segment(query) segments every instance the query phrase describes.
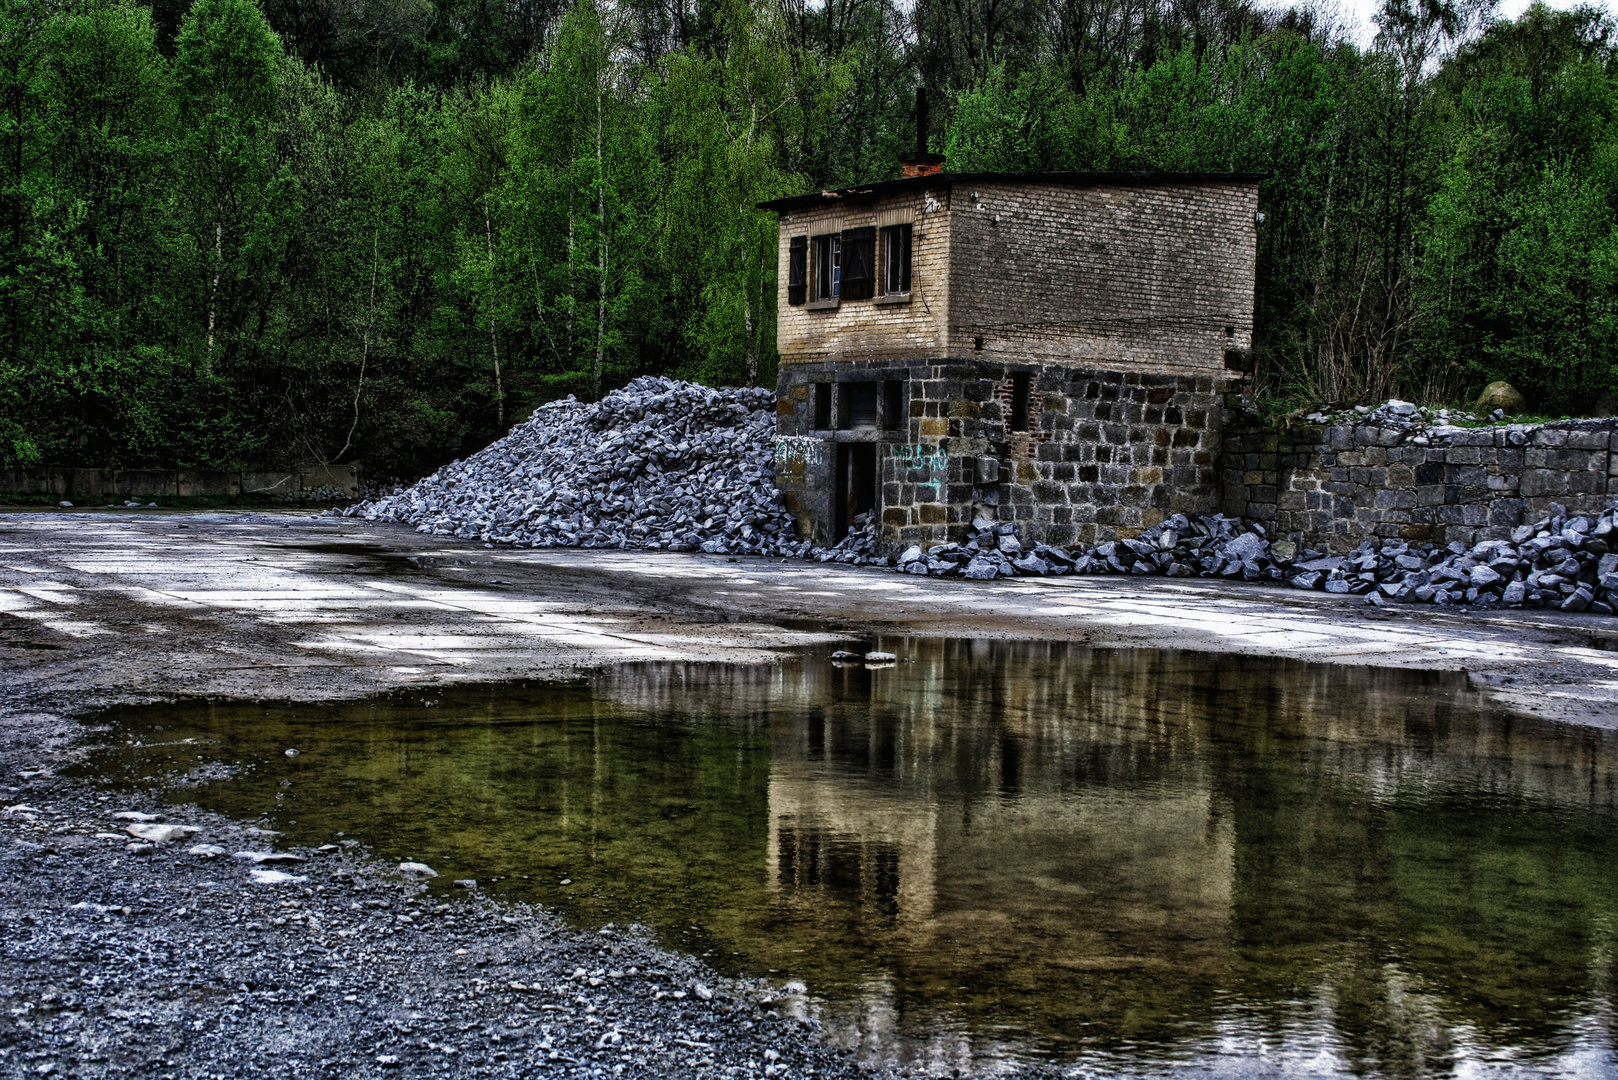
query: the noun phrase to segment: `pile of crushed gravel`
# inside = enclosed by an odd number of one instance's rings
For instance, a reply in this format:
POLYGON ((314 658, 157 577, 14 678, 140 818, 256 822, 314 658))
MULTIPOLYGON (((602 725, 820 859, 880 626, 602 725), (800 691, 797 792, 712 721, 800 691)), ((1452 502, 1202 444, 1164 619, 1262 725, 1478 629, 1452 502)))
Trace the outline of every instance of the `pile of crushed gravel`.
POLYGON ((774 481, 775 395, 770 389, 718 389, 656 377, 643 377, 589 405, 570 398, 542 406, 501 440, 401 491, 348 509, 347 516, 409 523, 419 532, 521 546, 653 549, 781 556, 807 554, 811 545, 799 542, 774 481))

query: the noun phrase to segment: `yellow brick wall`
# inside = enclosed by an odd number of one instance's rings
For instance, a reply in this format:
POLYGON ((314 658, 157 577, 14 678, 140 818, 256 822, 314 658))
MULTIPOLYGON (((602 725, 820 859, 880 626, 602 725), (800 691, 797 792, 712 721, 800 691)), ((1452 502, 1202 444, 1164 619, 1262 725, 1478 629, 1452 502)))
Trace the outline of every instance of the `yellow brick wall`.
MULTIPOLYGON (((948 339, 950 214, 947 184, 934 191, 913 192, 878 202, 783 213, 780 220, 778 254, 778 345, 782 363, 850 359, 922 359, 942 356, 948 339), (880 298, 845 302, 833 309, 813 310, 807 305, 792 306, 787 303, 789 243, 793 235, 813 236, 866 226, 881 226, 912 223, 912 287, 909 302, 895 304, 879 303, 880 298)), ((877 269, 880 283, 881 257, 879 242, 877 269)))
POLYGON ((1072 185, 1021 182, 955 183, 945 174, 934 187, 863 204, 853 201, 781 214, 778 248, 778 346, 783 363, 878 359, 899 361, 954 356, 1013 362, 1069 362, 1167 374, 1223 377, 1225 350, 1251 346, 1256 240, 1257 183, 1250 182, 1072 185), (896 306, 862 299, 823 310, 787 305, 789 238, 905 221, 913 223, 912 300, 896 306))
POLYGON ((953 191, 950 354, 1007 360, 1074 361, 1175 374, 1223 376, 1225 349, 1251 345, 1256 247, 1257 184, 1235 182, 1088 186, 1017 183, 981 183, 957 186, 953 191))

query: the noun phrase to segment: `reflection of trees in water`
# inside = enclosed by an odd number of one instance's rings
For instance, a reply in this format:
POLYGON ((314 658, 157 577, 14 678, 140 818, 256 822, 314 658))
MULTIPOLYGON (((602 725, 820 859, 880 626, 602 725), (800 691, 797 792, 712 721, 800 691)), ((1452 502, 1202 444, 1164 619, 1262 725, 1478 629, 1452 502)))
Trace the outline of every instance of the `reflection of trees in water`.
MULTIPOLYGON (((933 640, 878 642, 915 662, 880 671, 834 667, 818 656, 767 668, 652 663, 615 669, 586 684, 435 689, 334 706, 217 706, 128 713, 128 725, 159 723, 221 740, 219 757, 263 762, 243 778, 202 788, 202 802, 248 818, 266 811, 296 839, 323 840, 341 829, 399 857, 423 857, 449 876, 506 877, 500 888, 564 906, 585 921, 639 919, 733 967, 807 976, 812 986, 872 994, 861 1020, 879 1043, 940 1013, 964 1020, 991 1039, 1031 1039, 1048 1047, 1182 1046, 1223 1037, 1327 1038, 1354 1067, 1398 1076, 1440 1072, 1465 1041, 1546 1051, 1569 1041, 1572 1021, 1606 998, 1613 898, 1614 736, 1490 713, 1462 677, 1041 643, 933 640)), ((173 767, 188 767, 195 748, 179 749, 173 767)))
MULTIPOLYGON (((879 642, 916 662, 893 670, 790 665, 737 682, 707 668, 682 671, 678 696, 713 716, 776 714, 771 788, 773 887, 805 936, 821 925, 815 954, 888 968, 895 994, 998 1014, 1014 1011, 1058 1039, 1100 1023, 1101 1041, 1183 1037, 1189 1018, 1217 1031, 1213 991, 1236 987, 1263 1027, 1280 1032, 1329 1017, 1352 1064, 1401 1076, 1448 1070, 1456 1024, 1497 1045, 1555 1049, 1592 999, 1606 997, 1604 924, 1615 899, 1602 870, 1614 801, 1614 738, 1491 711, 1461 676, 1142 651, 1090 651, 1057 643, 879 642), (994 988, 979 997, 961 984, 994 988)), ((640 706, 675 707, 666 673, 610 681, 613 697, 640 706)))

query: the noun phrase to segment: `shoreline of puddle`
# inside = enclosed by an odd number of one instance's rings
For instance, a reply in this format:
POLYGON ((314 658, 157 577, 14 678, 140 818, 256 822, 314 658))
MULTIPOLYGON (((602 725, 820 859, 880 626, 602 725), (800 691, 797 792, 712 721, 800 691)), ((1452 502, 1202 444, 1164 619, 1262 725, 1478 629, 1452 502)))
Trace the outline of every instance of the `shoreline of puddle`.
MULTIPOLYGON (((408 687, 364 699, 321 703, 173 702, 98 711, 91 725, 216 741, 187 744, 251 767, 172 788, 153 744, 95 750, 80 769, 103 777, 121 755, 125 782, 285 832, 288 844, 357 839, 389 860, 421 859, 451 879, 476 878, 487 895, 554 906, 579 927, 640 921, 664 944, 732 974, 804 981, 835 1042, 861 1057, 982 1071, 1043 1062, 1129 1074, 1190 1067, 1221 1074, 1305 1057, 1346 1075, 1447 1075, 1433 1064, 1545 1053, 1563 1041, 1612 1065, 1611 1032, 1577 1034, 1611 999, 1604 981, 1589 1011, 1570 1006, 1572 987, 1543 973, 1571 956, 1557 935, 1521 956, 1507 946, 1523 915, 1488 888, 1467 897, 1488 916, 1472 940, 1441 941, 1454 905, 1432 898, 1452 872, 1528 857, 1557 828, 1575 833, 1579 859, 1618 853, 1596 834, 1614 813, 1615 735, 1509 713, 1461 675, 1033 641, 874 637, 867 646, 898 654, 894 668, 834 665, 826 648, 798 649, 776 666, 677 661, 618 664, 559 681, 408 687), (1321 986, 1405 1001, 1353 1024, 1333 1019, 1321 986), (1477 986, 1476 952, 1533 973, 1527 988, 1477 986), (1310 855, 1289 874, 1277 843, 1310 855), (1472 844, 1472 861, 1446 866, 1443 855, 1472 844), (1281 839, 1253 838, 1255 820, 1281 839)), ((1585 872, 1543 867, 1533 901, 1610 926, 1618 901, 1585 872)))

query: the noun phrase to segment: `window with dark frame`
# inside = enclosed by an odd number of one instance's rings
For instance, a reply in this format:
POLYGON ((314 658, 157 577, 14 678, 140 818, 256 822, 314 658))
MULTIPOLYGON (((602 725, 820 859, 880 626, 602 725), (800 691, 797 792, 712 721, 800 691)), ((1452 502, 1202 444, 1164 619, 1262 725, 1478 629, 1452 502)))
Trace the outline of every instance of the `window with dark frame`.
POLYGON ((902 412, 904 384, 898 380, 888 380, 883 383, 883 412, 882 429, 887 430, 899 430, 905 427, 904 417, 902 412))
POLYGON ((841 237, 837 234, 829 234, 811 238, 813 287, 809 299, 813 301, 823 301, 837 299, 840 293, 841 263, 841 237))
POLYGON ((814 422, 814 429, 819 430, 830 430, 832 426, 832 383, 815 383, 814 422))
POLYGON ((911 261, 912 227, 909 223, 885 227, 882 231, 883 293, 887 295, 908 294, 911 290, 911 261))
POLYGON ((793 236, 789 242, 789 257, 787 291, 787 298, 789 305, 800 305, 806 302, 807 261, 808 236, 793 236))
POLYGON ((1027 373, 1013 373, 1012 380, 1010 431, 1028 431, 1030 427, 1030 405, 1031 375, 1027 373))

